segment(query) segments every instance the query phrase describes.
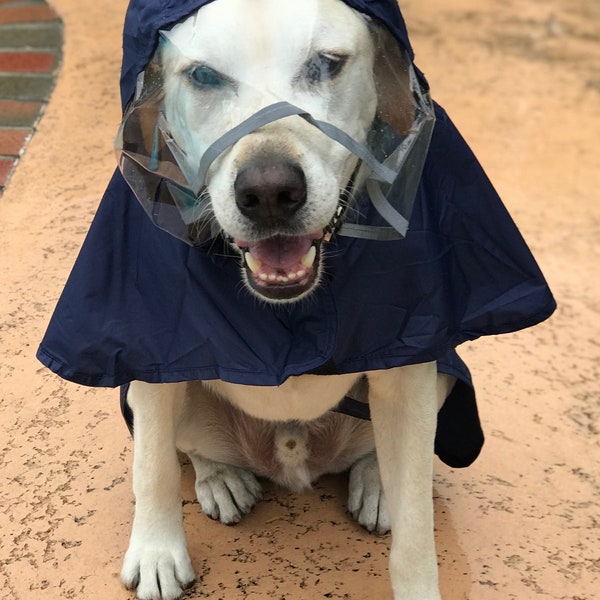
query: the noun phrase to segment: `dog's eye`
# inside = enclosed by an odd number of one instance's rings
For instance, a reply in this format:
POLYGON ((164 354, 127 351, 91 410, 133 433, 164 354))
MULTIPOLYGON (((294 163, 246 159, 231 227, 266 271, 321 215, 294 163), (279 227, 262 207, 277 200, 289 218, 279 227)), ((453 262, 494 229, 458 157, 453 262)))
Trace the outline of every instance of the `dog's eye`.
POLYGON ((318 54, 309 61, 307 65, 306 75, 309 82, 314 83, 321 82, 334 79, 342 70, 347 60, 346 56, 327 54, 318 54))
POLYGON ((216 71, 209 67, 204 65, 198 65, 188 69, 187 74, 188 79, 195 87, 203 89, 220 87, 228 81, 216 71))

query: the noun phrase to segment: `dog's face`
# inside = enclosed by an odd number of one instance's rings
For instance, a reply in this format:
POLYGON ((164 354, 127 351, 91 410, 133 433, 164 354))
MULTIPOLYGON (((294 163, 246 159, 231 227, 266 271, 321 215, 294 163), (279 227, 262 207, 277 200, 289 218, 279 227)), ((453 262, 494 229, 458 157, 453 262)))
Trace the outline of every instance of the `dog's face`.
MULTIPOLYGON (((172 135, 194 165, 209 145, 233 127, 267 105, 284 100, 309 112, 315 118, 335 125, 360 142, 364 142, 377 110, 377 94, 373 75, 374 47, 366 20, 339 0, 216 0, 173 28, 162 51, 166 117, 172 135)), ((335 214, 358 162, 355 156, 300 117, 292 116, 270 123, 239 140, 213 163, 205 181, 216 220, 243 255, 243 276, 249 288, 262 298, 273 301, 294 301, 307 295, 318 283, 321 271, 321 244, 325 230, 335 214)))

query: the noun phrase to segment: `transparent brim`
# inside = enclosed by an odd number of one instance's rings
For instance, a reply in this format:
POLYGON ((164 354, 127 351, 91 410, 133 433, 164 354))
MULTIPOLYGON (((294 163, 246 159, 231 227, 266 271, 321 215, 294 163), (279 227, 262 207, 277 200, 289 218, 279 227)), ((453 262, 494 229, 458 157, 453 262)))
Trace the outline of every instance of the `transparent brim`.
MULTIPOLYGON (((139 77, 136 96, 126 111, 117 136, 115 147, 121 172, 148 215, 156 225, 189 244, 201 244, 218 235, 220 230, 214 218, 206 185, 209 169, 219 156, 245 136, 280 119, 301 118, 315 128, 315 135, 327 135, 357 157, 360 168, 360 185, 386 224, 375 226, 352 217, 351 205, 339 211, 329 225, 329 229, 340 235, 385 240, 402 238, 406 235, 412 210, 435 121, 433 107, 427 90, 420 81, 410 61, 391 35, 384 28, 376 28, 374 35, 378 49, 374 71, 377 83, 378 107, 365 143, 356 140, 341 128, 315 118, 307 111, 284 98, 272 103, 272 95, 267 95, 264 106, 209 142, 198 161, 190 160, 190 153, 175 140, 165 115, 163 82, 159 52, 139 77)), ((358 197, 362 190, 354 190, 348 195, 352 198, 358 197)))

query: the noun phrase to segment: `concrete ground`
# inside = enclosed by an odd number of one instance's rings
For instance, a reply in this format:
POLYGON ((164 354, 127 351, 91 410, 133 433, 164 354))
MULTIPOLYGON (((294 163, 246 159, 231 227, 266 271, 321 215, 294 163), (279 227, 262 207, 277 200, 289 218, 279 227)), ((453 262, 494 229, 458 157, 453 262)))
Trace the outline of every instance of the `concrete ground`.
MULTIPOLYGON (((600 8, 596 0, 407 0, 403 7, 420 66, 428 76, 435 98, 445 106, 479 157, 530 244, 557 297, 559 309, 548 323, 513 335, 476 341, 461 349, 474 374, 487 441, 480 459, 466 471, 452 470, 436 461, 434 487, 442 594, 445 600, 557 599, 586 600, 600 599, 600 210, 599 206, 600 60, 600 8)), ((61 381, 34 360, 35 350, 114 166, 112 142, 120 116, 117 96, 121 26, 126 0, 52 0, 65 25, 64 62, 50 103, 0 202, 0 599, 43 600, 70 598, 123 600, 132 598, 117 579, 132 520, 131 443, 119 412, 116 390, 88 389, 61 381)), ((345 479, 327 478, 310 494, 295 495, 271 487, 257 509, 240 525, 228 529, 203 517, 194 498, 191 468, 185 466, 183 491, 186 526, 193 563, 200 580, 187 598, 238 599, 391 598, 386 571, 389 540, 363 533, 345 513, 345 479)))

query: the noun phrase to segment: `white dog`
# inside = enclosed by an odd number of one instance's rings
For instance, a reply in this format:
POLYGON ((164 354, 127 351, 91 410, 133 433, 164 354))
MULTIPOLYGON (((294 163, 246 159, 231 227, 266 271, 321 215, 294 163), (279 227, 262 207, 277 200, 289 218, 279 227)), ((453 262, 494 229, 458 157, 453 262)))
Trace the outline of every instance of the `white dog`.
MULTIPOLYGON (((390 570, 395 600, 440 600, 433 528, 432 472, 437 413, 454 384, 454 378, 438 374, 435 362, 373 372, 330 376, 306 375, 291 378, 279 387, 244 386, 220 381, 161 384, 131 383, 128 398, 135 420, 133 481, 136 504, 132 535, 120 577, 127 587, 136 588, 139 599, 175 599, 194 579, 183 526, 177 449, 189 455, 196 472, 196 492, 204 513, 225 523, 236 523, 260 499, 260 485, 255 476, 267 477, 294 490, 308 488, 319 475, 351 469, 348 509, 366 529, 393 533, 390 570), (370 402, 371 423, 329 411, 349 392, 370 402)), ((172 136, 191 162, 199 162, 209 143, 265 105, 265 92, 274 102, 282 98, 309 111, 313 117, 343 128, 355 139, 363 143, 377 109, 378 97, 373 74, 375 51, 368 21, 338 0, 221 0, 211 3, 169 31, 161 52, 165 94, 165 114, 172 136)), ((293 303, 307 297, 319 284, 326 258, 321 250, 325 231, 339 207, 340 194, 356 169, 357 157, 297 116, 275 121, 242 138, 212 164, 205 183, 217 221, 241 255, 244 284, 263 301, 293 303)))

